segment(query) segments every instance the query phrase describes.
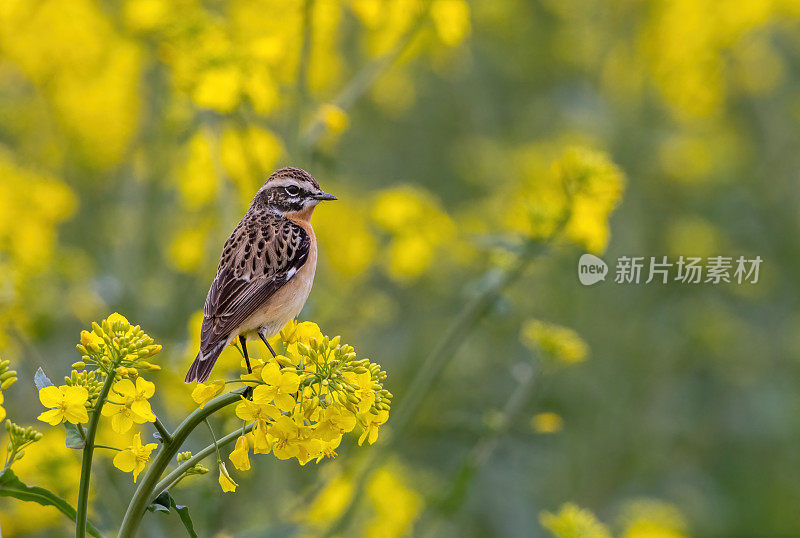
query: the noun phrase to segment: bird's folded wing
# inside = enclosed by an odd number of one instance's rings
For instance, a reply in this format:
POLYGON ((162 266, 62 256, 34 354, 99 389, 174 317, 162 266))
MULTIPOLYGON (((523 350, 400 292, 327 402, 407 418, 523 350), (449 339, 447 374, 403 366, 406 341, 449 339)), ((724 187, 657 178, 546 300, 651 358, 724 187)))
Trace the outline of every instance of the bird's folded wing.
POLYGON ((238 327, 296 274, 306 261, 310 247, 310 238, 303 228, 283 217, 272 214, 263 214, 249 218, 245 217, 229 238, 224 247, 216 277, 209 290, 204 309, 204 319, 201 331, 201 352, 204 356, 220 342, 229 338, 231 332, 238 327))

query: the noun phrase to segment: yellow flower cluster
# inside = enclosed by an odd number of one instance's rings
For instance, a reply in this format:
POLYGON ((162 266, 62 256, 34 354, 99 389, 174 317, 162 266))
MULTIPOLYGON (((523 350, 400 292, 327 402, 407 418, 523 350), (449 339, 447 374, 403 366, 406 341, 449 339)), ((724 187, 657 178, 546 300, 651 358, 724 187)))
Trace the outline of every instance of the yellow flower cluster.
MULTIPOLYGON (((127 433, 134 425, 157 420, 148 401, 154 394, 156 386, 139 375, 142 371, 156 371, 161 368, 147 361, 162 349, 138 326, 132 326, 124 316, 114 313, 100 323, 93 323, 92 331, 82 331, 77 349, 81 354, 81 360, 73 364, 72 375, 65 377, 65 385, 44 387, 39 390, 39 397, 42 404, 49 409, 39 415, 38 419, 52 425, 57 425, 66 421, 73 424, 87 423, 96 405, 103 386, 110 377, 113 383, 101 409, 101 416, 111 417, 111 427, 117 434, 127 433)), ((118 453, 114 460, 114 465, 127 472, 133 472, 135 481, 155 444, 142 445, 138 433, 132 445, 118 453)))
MULTIPOLYGON (((367 359, 357 360, 352 346, 340 344, 340 337, 324 337, 316 324, 309 322, 299 323, 292 321, 270 343, 281 352, 276 358, 253 361, 253 372, 240 377, 252 390, 252 396, 243 399, 236 407, 236 415, 244 421, 256 423, 253 430, 239 438, 229 458, 238 470, 250 469, 249 453, 260 454, 272 453, 279 459, 295 458, 303 465, 312 459, 318 461, 327 456, 334 456, 344 434, 361 427, 360 443, 377 441, 380 426, 387 421, 393 395, 382 386, 387 374, 367 359)), ((221 380, 207 384, 198 384, 191 395, 201 405, 222 392, 225 385, 221 380)), ((229 474, 221 469, 220 480, 229 488, 229 474)))
POLYGON ((532 239, 547 239, 563 227, 563 234, 569 240, 595 253, 600 253, 605 249, 609 238, 608 217, 621 197, 624 185, 624 176, 605 153, 581 147, 569 147, 547 168, 541 161, 544 156, 538 147, 525 149, 520 156, 522 179, 508 192, 503 194, 499 202, 503 221, 510 230, 532 239))
POLYGON ((382 190, 377 196, 373 206, 372 217, 379 227, 392 235, 386 262, 388 274, 396 280, 406 281, 415 279, 436 262, 439 249, 448 244, 455 235, 456 228, 453 222, 430 194, 420 189, 410 187, 382 190))

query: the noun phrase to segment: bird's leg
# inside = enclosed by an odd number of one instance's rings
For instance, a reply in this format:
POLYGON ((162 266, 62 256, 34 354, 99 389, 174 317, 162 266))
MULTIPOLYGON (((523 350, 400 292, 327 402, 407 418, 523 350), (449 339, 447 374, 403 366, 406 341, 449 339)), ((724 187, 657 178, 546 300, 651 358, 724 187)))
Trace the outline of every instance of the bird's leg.
POLYGON ((260 331, 258 331, 258 334, 274 358, 278 356, 272 348, 264 334, 260 331))
MULTIPOLYGON (((247 367, 248 373, 252 373, 251 365, 250 365, 248 353, 246 345, 246 338, 243 334, 239 334, 239 339, 242 349, 243 354, 247 367)), ((243 395, 244 399, 251 399, 253 391, 253 386, 247 386, 243 395)))
POLYGON ((242 349, 248 372, 248 373, 252 373, 252 371, 250 363, 247 349, 246 344, 246 338, 243 334, 239 334, 239 339, 242 349))

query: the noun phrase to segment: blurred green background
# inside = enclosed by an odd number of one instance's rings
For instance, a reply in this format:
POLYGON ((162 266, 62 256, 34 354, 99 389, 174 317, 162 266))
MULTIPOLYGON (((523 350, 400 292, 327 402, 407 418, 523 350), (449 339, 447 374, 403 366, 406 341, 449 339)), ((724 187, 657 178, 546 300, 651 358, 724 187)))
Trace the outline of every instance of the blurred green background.
MULTIPOLYGON (((16 423, 33 424, 40 410, 31 378, 40 365, 55 379, 69 371, 80 330, 118 310, 164 344, 154 406, 173 425, 194 406, 182 378, 197 349, 199 314, 224 240, 263 181, 278 166, 300 165, 340 198, 313 215, 321 251, 315 286, 302 315, 387 369, 395 403, 385 444, 362 448, 346 437, 335 460, 304 466, 260 456, 233 495, 220 493, 213 474, 184 481, 174 495, 191 509, 201 536, 623 536, 627 537, 800 536, 800 392, 797 246, 800 152, 800 4, 795 0, 260 0, 4 0, 0 5, 0 356, 20 371, 20 382, 5 393, 4 407, 16 423), (576 261, 587 250, 613 264, 619 256, 762 256, 758 284, 615 284, 612 277, 590 288, 577 282, 576 261)), ((63 447, 63 430, 38 423, 46 435, 14 468, 26 482, 47 485, 74 501, 79 458, 63 447)), ((1 499, 0 525, 5 536, 69 536, 70 526, 52 509, 1 499)), ((95 475, 93 521, 113 535, 132 491, 131 480, 102 459, 95 475)), ((175 515, 147 514, 143 536, 173 536, 183 532, 175 515)), ((237 427, 231 413, 216 420, 219 432, 237 427)), ((195 451, 209 442, 200 431, 188 443, 195 451)), ((234 354, 224 355, 223 368, 237 368, 234 354)))

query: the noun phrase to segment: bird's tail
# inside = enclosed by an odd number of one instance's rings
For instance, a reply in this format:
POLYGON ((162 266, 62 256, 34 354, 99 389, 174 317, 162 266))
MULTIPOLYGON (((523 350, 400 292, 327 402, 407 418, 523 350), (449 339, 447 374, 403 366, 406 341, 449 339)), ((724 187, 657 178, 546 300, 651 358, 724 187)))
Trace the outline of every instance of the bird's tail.
POLYGON ((190 383, 194 381, 204 382, 208 379, 215 364, 219 356, 226 346, 227 342, 223 340, 213 347, 208 354, 203 355, 202 351, 198 353, 189 370, 185 378, 185 383, 190 383))

